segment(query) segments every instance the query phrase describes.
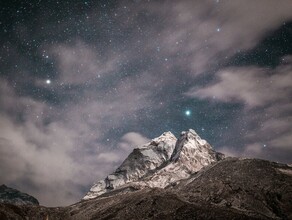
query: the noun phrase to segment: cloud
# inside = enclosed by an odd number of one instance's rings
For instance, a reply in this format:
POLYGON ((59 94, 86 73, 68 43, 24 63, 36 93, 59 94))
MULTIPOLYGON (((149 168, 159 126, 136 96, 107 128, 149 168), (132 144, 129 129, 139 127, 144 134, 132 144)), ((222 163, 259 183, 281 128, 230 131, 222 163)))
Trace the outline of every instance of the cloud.
POLYGON ((292 89, 291 90, 292 77, 291 73, 292 69, 292 63, 288 64, 280 65, 276 69, 272 70, 256 67, 234 67, 222 70, 216 73, 217 81, 210 85, 208 85, 202 88, 193 88, 188 92, 186 94, 192 97, 214 99, 226 102, 238 101, 243 102, 246 106, 251 108, 268 105, 272 103, 286 103, 289 99, 292 89))
POLYGON ((270 142, 272 146, 274 146, 278 148, 282 148, 291 150, 292 151, 291 147, 292 139, 292 129, 288 131, 290 132, 283 135, 278 138, 274 139, 270 142))
MULTIPOLYGON (((41 203, 45 202, 49 205, 53 205, 56 200, 58 203, 73 202, 78 191, 73 193, 66 190, 65 186, 68 184, 69 188, 77 188, 69 183, 74 176, 74 161, 67 154, 70 150, 71 146, 75 146, 65 138, 69 134, 68 130, 62 133, 62 130, 59 129, 54 132, 50 130, 45 133, 39 130, 36 125, 29 122, 21 125, 18 125, 6 118, 1 116, 0 120, 1 128, 1 174, 1 180, 14 186, 19 186, 21 190, 31 193, 39 199, 41 203), (61 192, 58 192, 58 190, 54 190, 54 187, 65 189, 61 192), (52 196, 51 198, 47 198, 46 192, 48 190, 52 196), (41 187, 46 193, 40 193, 41 187), (30 184, 24 184, 28 179, 30 184), (33 186, 27 190, 27 185, 33 186), (6 158, 14 158, 8 160, 6 158)), ((76 184, 78 184, 78 179, 76 184)))
POLYGON ((221 147, 217 149, 217 151, 222 153, 226 155, 227 156, 231 157, 235 157, 239 156, 238 154, 238 150, 235 149, 229 146, 223 146, 225 147, 221 147))
POLYGON ((229 146, 225 146, 218 148, 218 151, 226 155, 227 156, 234 157, 253 158, 263 158, 268 159, 267 155, 266 154, 264 146, 260 143, 255 143, 251 144, 245 145, 243 149, 240 149, 229 146))
POLYGON ((290 115, 292 111, 292 106, 290 102, 292 91, 292 64, 291 59, 287 56, 287 61, 274 69, 259 68, 254 66, 242 67, 233 67, 221 70, 216 75, 216 79, 207 86, 199 88, 192 88, 187 93, 188 96, 196 98, 214 100, 229 103, 240 103, 244 104, 244 110, 237 124, 246 123, 250 131, 243 136, 244 143, 250 143, 241 150, 238 151, 238 155, 245 156, 250 156, 276 159, 281 157, 279 153, 286 154, 283 152, 292 152, 291 139, 292 141, 292 119, 290 115), (270 154, 276 150, 279 151, 277 158, 275 153, 273 158, 270 154))
POLYGON ((97 50, 92 48, 81 40, 77 40, 73 45, 59 44, 54 46, 49 49, 49 53, 54 56, 57 61, 58 67, 60 73, 59 77, 59 81, 65 84, 80 84, 86 82, 90 84, 94 81, 98 80, 105 75, 117 70, 118 65, 117 63, 118 59, 113 57, 109 58, 105 60, 104 58, 105 56, 100 54, 97 50))
POLYGON ((121 141, 118 145, 120 148, 128 152, 129 152, 134 148, 138 147, 149 142, 151 140, 147 138, 138 133, 134 132, 128 132, 130 133, 126 133, 123 137, 122 135, 121 141))
MULTIPOLYGON (((111 142, 119 138, 119 134, 110 131, 114 128, 119 128, 125 121, 129 121, 139 112, 150 106, 155 107, 151 98, 154 91, 150 89, 159 86, 157 78, 147 72, 140 73, 140 77, 122 77, 118 79, 120 66, 116 57, 108 54, 100 55, 99 50, 81 40, 77 40, 69 45, 62 43, 51 45, 43 45, 42 48, 49 53, 49 57, 56 65, 57 74, 50 85, 45 84, 43 78, 26 78, 19 84, 14 84, 4 78, 0 78, 0 97, 1 115, 0 119, 1 131, 0 137, 1 149, 0 163, 1 169, 0 179, 6 184, 31 194, 38 198, 41 204, 52 206, 72 204, 82 198, 93 182, 97 179, 101 179, 121 163, 130 151, 124 147, 118 146, 104 140, 110 136, 111 142), (37 92, 42 88, 44 92, 60 97, 60 104, 52 103, 25 93, 19 93, 21 86, 29 84, 37 92), (73 87, 65 86, 69 84, 73 87)), ((121 140, 123 144, 128 143, 130 147, 146 139, 140 134, 134 132, 124 136, 121 140)), ((122 58, 117 59, 121 62, 122 58)))
MULTIPOLYGON (((175 1, 174 2, 166 1, 153 2, 145 4, 133 4, 129 6, 129 12, 135 19, 128 21, 126 27, 130 26, 135 27, 141 16, 145 14, 158 19, 153 23, 147 23, 139 24, 141 30, 147 29, 146 39, 138 32, 134 32, 134 39, 139 39, 140 45, 144 45, 141 53, 137 52, 142 50, 133 51, 138 57, 148 55, 154 56, 159 60, 168 59, 165 65, 156 66, 160 73, 167 72, 171 69, 178 68, 188 71, 190 76, 195 76, 211 70, 217 69, 219 65, 223 63, 239 51, 248 50, 254 47, 268 33, 280 27, 286 21, 292 19, 291 11, 292 7, 289 0, 281 1, 281 4, 272 0, 265 1, 264 6, 261 0, 251 1, 221 1, 217 2, 213 0, 205 1, 193 1, 175 1), (155 36, 155 42, 152 37, 148 36, 155 36)), ((135 48, 139 46, 133 41, 134 45, 129 48, 135 48)), ((122 14, 120 21, 127 20, 122 14)))
POLYGON ((96 159, 101 161, 108 162, 121 162, 121 158, 116 153, 112 152, 109 152, 105 153, 100 153, 97 157, 96 159))
POLYGON ((111 163, 115 165, 116 166, 120 165, 121 161, 125 159, 130 152, 136 147, 140 146, 150 141, 149 140, 149 139, 145 137, 141 134, 136 132, 129 132, 125 134, 120 138, 120 142, 117 145, 117 147, 113 149, 112 148, 110 152, 105 151, 98 154, 96 160, 98 161, 102 161, 106 163, 111 163))
MULTIPOLYGON (((81 141, 84 136, 81 127, 86 125, 76 126, 74 130, 69 124, 65 124, 61 121, 55 122, 41 126, 36 123, 30 121, 26 121, 20 124, 12 121, 9 117, 1 116, 0 118, 1 132, 0 136, 1 142, 0 154, 1 180, 5 183, 35 196, 43 204, 51 206, 70 204, 81 199, 85 192, 79 189, 93 182, 95 178, 102 178, 106 173, 111 172, 114 166, 122 161, 124 156, 121 152, 112 152, 100 143, 86 145, 87 141, 81 141), (96 172, 96 167, 100 168, 96 172)), ((86 132, 90 132, 87 127, 86 132)))
MULTIPOLYGON (((101 56, 95 48, 81 40, 76 40, 73 44, 67 45, 60 43, 53 46, 43 45, 44 50, 49 52, 49 57, 56 65, 57 73, 49 86, 44 83, 43 77, 26 78, 19 84, 15 84, 1 77, 0 86, 0 104, 1 108, 0 127, 0 142, 1 146, 0 153, 1 179, 3 183, 33 195, 39 200, 41 204, 52 206, 71 204, 81 199, 94 181, 103 178, 122 162, 131 149, 115 145, 121 134, 112 132, 126 122, 131 120, 141 111, 150 106, 155 107, 151 98, 155 88, 160 84, 156 82, 158 78, 147 72, 140 73, 138 77, 121 77, 117 80, 120 67, 115 56, 105 55, 101 56), (51 94, 60 98, 60 103, 53 103, 37 96, 21 92, 24 86, 28 85, 35 91, 51 94), (108 142, 104 140, 108 138, 112 139, 108 142)), ((134 132, 123 137, 121 141, 130 145, 139 143, 143 140, 148 140, 143 135, 134 132)))
MULTIPOLYGON (((1 179, 3 183, 19 189, 35 196, 43 204, 51 206, 71 204, 84 196, 84 187, 88 187, 97 179, 101 179, 121 163, 130 151, 124 147, 112 146, 101 141, 107 134, 109 128, 119 125, 122 121, 149 105, 147 96, 148 92, 138 91, 140 80, 125 81, 116 87, 117 93, 110 93, 105 97, 92 100, 88 102, 82 99, 63 103, 66 107, 60 106, 53 106, 40 100, 36 100, 31 97, 18 95, 7 81, 2 78, 0 101, 1 106, 0 129, 0 142, 1 146, 0 153, 1 179), (83 106, 76 109, 76 103, 83 106)), ((148 139, 137 133, 133 132, 126 135, 121 139, 123 143, 136 144, 148 139)), ((94 91, 87 94, 89 98, 94 91)))
POLYGON ((244 150, 241 154, 242 156, 247 157, 257 158, 261 157, 262 153, 264 147, 262 145, 258 143, 256 143, 249 145, 245 146, 244 150))

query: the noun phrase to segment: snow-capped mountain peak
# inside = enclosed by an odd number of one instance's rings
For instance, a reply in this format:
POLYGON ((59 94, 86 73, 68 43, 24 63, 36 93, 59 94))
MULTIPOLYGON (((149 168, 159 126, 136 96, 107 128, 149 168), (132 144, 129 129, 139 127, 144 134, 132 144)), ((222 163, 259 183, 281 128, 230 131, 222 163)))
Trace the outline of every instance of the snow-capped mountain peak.
POLYGON ((183 164, 191 172, 196 172, 204 166, 206 166, 211 163, 217 160, 217 154, 212 148, 208 142, 200 138, 200 137, 194 130, 190 129, 187 131, 183 131, 180 137, 177 142, 174 150, 170 160, 171 162, 183 164))
MULTIPOLYGON (((208 145, 206 141, 201 139, 197 133, 192 129, 187 130, 189 131, 185 131, 181 132, 181 135, 179 139, 176 144, 175 148, 171 157, 170 161, 177 161, 181 153, 185 152, 185 148, 188 148, 196 150, 196 148, 197 150, 199 145, 211 148, 210 145, 208 145)), ((192 156, 189 157, 192 158, 192 156)))
POLYGON ((160 169, 151 176, 146 179, 147 185, 151 187, 157 187, 164 188, 167 186, 180 180, 188 178, 191 174, 196 172, 200 170, 201 168, 221 159, 223 158, 223 154, 215 152, 207 141, 201 139, 199 135, 193 130, 189 129, 188 131, 183 131, 177 141, 171 157, 167 165, 160 169))
POLYGON ((116 188, 129 183, 137 181, 146 175, 151 171, 156 169, 169 160, 171 156, 177 140, 175 136, 170 132, 165 132, 160 136, 153 139, 149 142, 142 146, 134 149, 124 161, 116 170, 116 171, 109 175, 103 180, 99 181, 92 186, 90 190, 84 198, 85 199, 95 198, 97 196, 116 188))
POLYGON ((117 189, 125 187, 130 184, 140 187, 157 187, 164 188, 169 185, 182 179, 188 178, 193 173, 201 169, 201 168, 221 159, 223 155, 214 151, 210 145, 205 140, 201 139, 197 133, 194 130, 190 129, 187 131, 183 131, 178 139, 170 132, 165 132, 160 136, 151 140, 151 141, 140 147, 133 150, 116 171, 109 175, 103 180, 99 181, 93 185, 88 193, 83 199, 87 199, 94 198, 104 193, 117 189))

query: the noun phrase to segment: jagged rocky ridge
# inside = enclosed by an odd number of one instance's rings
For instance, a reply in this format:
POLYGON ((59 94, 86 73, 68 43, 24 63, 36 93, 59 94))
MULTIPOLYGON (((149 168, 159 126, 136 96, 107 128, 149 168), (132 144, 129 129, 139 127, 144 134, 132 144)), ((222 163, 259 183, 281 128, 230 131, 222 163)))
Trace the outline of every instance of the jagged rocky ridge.
POLYGON ((193 173, 198 171, 203 167, 220 160, 224 158, 223 154, 214 151, 210 145, 205 140, 201 139, 197 133, 194 130, 190 129, 188 131, 184 131, 178 139, 170 132, 166 132, 142 146, 133 150, 130 154, 116 171, 109 175, 103 180, 99 181, 91 187, 84 199, 92 199, 104 193, 130 186, 136 188, 155 187, 164 188, 180 180, 188 178, 193 173))
POLYGON ((25 193, 23 193, 15 189, 8 187, 5 185, 1 185, 0 188, 0 203, 5 203, 19 205, 39 205, 39 203, 37 199, 25 193))

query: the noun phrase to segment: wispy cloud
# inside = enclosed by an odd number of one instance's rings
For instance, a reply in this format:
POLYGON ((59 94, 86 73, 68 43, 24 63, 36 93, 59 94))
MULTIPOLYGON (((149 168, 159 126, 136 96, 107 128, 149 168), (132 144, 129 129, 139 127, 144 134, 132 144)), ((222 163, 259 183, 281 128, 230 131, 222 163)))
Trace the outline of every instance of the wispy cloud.
POLYGON ((186 94, 194 97, 214 99, 215 98, 225 102, 236 101, 244 102, 246 106, 251 108, 259 106, 264 106, 273 103, 288 101, 290 92, 290 86, 292 82, 291 69, 292 64, 286 64, 276 68, 275 70, 270 70, 265 68, 249 67, 237 68, 237 67, 221 70, 216 75, 217 81, 212 84, 202 88, 193 88, 186 94))
MULTIPOLYGON (((286 62, 274 69, 261 68, 253 66, 245 67, 234 67, 222 70, 216 74, 216 79, 213 83, 201 88, 193 88, 186 94, 193 97, 231 103, 234 102, 244 103, 245 109, 241 120, 249 124, 250 130, 244 137, 248 144, 243 151, 237 154, 257 157, 272 158, 271 154, 275 151, 292 151, 291 143, 292 133, 291 118, 290 114, 292 110, 292 106, 290 102, 292 91, 291 84, 292 86, 292 64, 286 56, 286 62), (256 125, 254 119, 258 122, 256 125)), ((279 161, 282 158, 278 157, 279 161)))
POLYGON ((121 138, 121 142, 117 145, 121 148, 129 152, 133 149, 149 142, 149 139, 145 137, 138 133, 134 132, 130 132, 126 134, 121 138))
POLYGON ((292 6, 288 0, 280 3, 270 0, 266 1, 264 6, 260 0, 254 1, 218 1, 211 0, 207 1, 182 1, 176 2, 162 1, 138 5, 136 4, 130 5, 129 13, 132 13, 134 18, 126 24, 135 26, 141 15, 146 14, 157 20, 150 24, 146 23, 142 24, 141 28, 147 29, 147 35, 140 35, 139 32, 135 34, 135 38, 143 45, 143 52, 139 55, 144 56, 150 54, 163 60, 166 58, 169 63, 165 66, 157 67, 160 72, 171 72, 170 69, 179 67, 188 71, 191 75, 196 76, 210 70, 218 68, 218 65, 223 63, 233 55, 239 51, 246 50, 253 48, 266 34, 282 25, 284 21, 292 19, 291 11, 292 6))
POLYGON ((65 84, 79 84, 86 83, 90 84, 96 81, 100 80, 100 78, 110 74, 114 71, 119 71, 118 58, 121 63, 121 58, 115 57, 110 57, 105 60, 105 55, 100 53, 97 49, 91 48, 91 45, 86 44, 80 40, 76 40, 76 42, 69 46, 60 44, 53 46, 49 49, 48 53, 53 56, 57 62, 58 69, 60 73, 58 81, 65 84))
MULTIPOLYGON (((133 146, 148 140, 138 133, 129 133, 122 137, 120 147, 106 145, 101 141, 109 131, 111 127, 117 126, 136 112, 150 104, 147 98, 147 93, 139 89, 139 80, 124 81, 113 91, 106 90, 101 98, 94 98, 94 89, 88 95, 88 100, 78 99, 73 102, 69 101, 63 105, 57 106, 27 97, 17 95, 12 87, 2 79, 0 101, 2 108, 2 114, 0 118, 1 130, 0 134, 1 142, 0 154, 1 172, 1 180, 10 185, 36 196, 42 204, 54 206, 68 204, 78 201, 85 194, 84 188, 108 173, 112 172, 117 165, 122 162, 133 146), (76 102, 83 107, 76 107, 76 102), (99 167, 98 172, 95 167, 99 167)), ((56 87, 56 92, 60 92, 56 87)))

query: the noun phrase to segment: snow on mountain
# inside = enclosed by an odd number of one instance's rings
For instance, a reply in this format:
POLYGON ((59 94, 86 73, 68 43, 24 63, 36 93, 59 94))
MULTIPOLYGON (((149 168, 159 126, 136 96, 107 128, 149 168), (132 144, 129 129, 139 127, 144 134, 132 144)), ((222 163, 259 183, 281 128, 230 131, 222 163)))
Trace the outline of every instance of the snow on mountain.
POLYGON ((115 172, 109 175, 105 179, 95 183, 87 194, 83 199, 89 199, 94 198, 104 193, 130 185, 138 187, 155 187, 164 188, 182 179, 186 179, 193 173, 198 171, 203 167, 222 159, 225 155, 215 152, 209 144, 205 140, 201 139, 197 133, 194 130, 190 129, 187 131, 183 131, 178 141, 175 136, 170 132, 164 132, 161 136, 154 139, 148 143, 140 147, 133 150, 132 152, 115 172))
POLYGON ((212 163, 222 159, 224 155, 213 150, 211 146, 205 140, 201 139, 197 133, 194 130, 190 129, 187 131, 182 131, 181 135, 176 144, 175 148, 171 157, 167 165, 163 168, 154 173, 153 175, 145 179, 146 182, 149 187, 155 187, 164 188, 169 185, 175 183, 180 180, 188 178, 193 173, 197 172, 202 168, 212 163))
POLYGON ((95 197, 125 184, 128 183, 137 181, 148 173, 156 169, 169 160, 171 156, 175 146, 177 140, 175 136, 170 132, 165 132, 160 136, 154 139, 148 143, 138 148, 135 148, 131 154, 125 159, 121 166, 117 168, 115 172, 109 175, 103 180, 99 181, 92 186, 90 190, 87 194, 83 199, 95 198, 95 197))

